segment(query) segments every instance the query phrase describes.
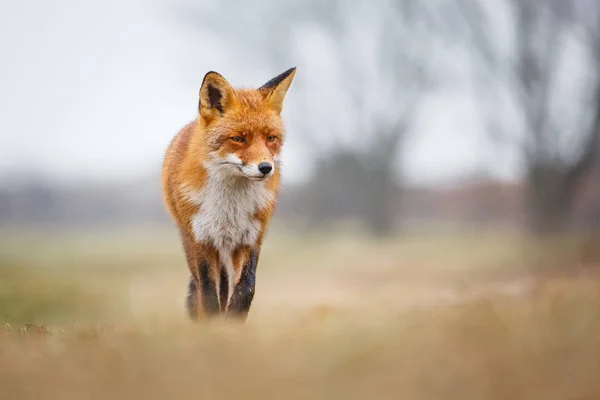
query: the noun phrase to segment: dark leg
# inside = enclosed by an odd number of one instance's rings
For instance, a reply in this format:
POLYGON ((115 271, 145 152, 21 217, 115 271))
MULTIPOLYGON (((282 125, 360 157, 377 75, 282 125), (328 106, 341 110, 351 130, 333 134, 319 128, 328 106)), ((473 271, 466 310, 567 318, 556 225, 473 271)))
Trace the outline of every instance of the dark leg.
MULTIPOLYGON (((200 276, 199 282, 194 276, 190 276, 190 281, 188 287, 188 293, 186 297, 186 308, 189 318, 195 321, 198 320, 199 312, 199 297, 201 300, 202 309, 207 317, 222 313, 219 304, 216 288, 216 282, 211 278, 208 263, 202 263, 199 267, 198 271, 200 276)), ((223 284, 221 281, 221 288, 223 284)), ((223 295, 221 291, 221 296, 223 295)))
POLYGON ((228 276, 224 266, 221 266, 220 275, 219 291, 220 305, 220 309, 222 314, 226 313, 227 302, 228 298, 229 287, 228 280, 228 276))
POLYGON ((195 243, 193 237, 182 231, 181 236, 187 263, 191 273, 186 300, 186 309, 189 316, 192 320, 196 321, 202 316, 210 317, 220 313, 219 299, 217 293, 217 283, 219 270, 215 252, 211 247, 205 246, 199 243, 195 243))
POLYGON ((196 321, 198 317, 198 289, 195 278, 191 275, 188 289, 188 293, 186 299, 186 304, 185 302, 187 312, 189 317, 194 321, 196 321))
POLYGON ((227 314, 229 316, 243 320, 245 320, 249 311, 255 292, 255 277, 258 258, 258 253, 254 250, 250 252, 248 259, 243 267, 239 282, 235 286, 227 314))
POLYGON ((198 268, 199 276, 199 282, 201 302, 204 311, 207 316, 212 316, 220 314, 220 308, 217 290, 216 281, 212 275, 210 270, 210 266, 207 260, 202 260, 199 264, 198 268))

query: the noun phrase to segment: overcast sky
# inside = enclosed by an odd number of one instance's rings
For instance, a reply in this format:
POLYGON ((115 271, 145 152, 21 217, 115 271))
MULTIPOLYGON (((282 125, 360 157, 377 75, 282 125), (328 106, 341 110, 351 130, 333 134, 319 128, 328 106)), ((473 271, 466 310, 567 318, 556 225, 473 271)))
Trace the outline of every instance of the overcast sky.
MULTIPOLYGON (((256 49, 257 59, 237 59, 234 49, 211 32, 177 25, 174 19, 167 16, 165 1, 106 0, 101 2, 77 0, 0 0, 0 180, 9 178, 21 170, 67 181, 93 179, 129 179, 154 173, 159 170, 164 150, 177 130, 195 117, 199 85, 205 73, 210 70, 221 72, 234 86, 258 86, 282 71, 282 66, 269 66, 260 61, 260 48, 256 49)), ((491 154, 482 146, 473 107, 466 96, 458 92, 429 97, 408 147, 405 171, 411 181, 434 182, 467 173, 490 159, 491 154)), ((294 110, 304 112, 292 85, 283 114, 288 122, 289 140, 284 150, 285 179, 292 181, 309 177, 312 146, 301 139, 302 131, 294 110)), ((327 46, 318 35, 305 34, 299 41, 296 85, 323 85, 317 73, 327 56, 327 46)), ((319 101, 323 104, 342 103, 343 91, 319 91, 319 101)), ((497 170, 509 177, 516 168, 501 162, 497 170)))

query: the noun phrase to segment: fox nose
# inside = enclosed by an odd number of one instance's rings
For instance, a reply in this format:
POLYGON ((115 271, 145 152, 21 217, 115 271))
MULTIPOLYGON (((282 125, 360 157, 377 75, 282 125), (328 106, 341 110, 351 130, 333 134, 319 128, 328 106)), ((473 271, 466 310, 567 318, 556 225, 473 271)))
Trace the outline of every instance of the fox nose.
POLYGON ((271 164, 267 162, 263 162, 258 165, 258 169, 261 173, 265 175, 271 172, 273 168, 271 164))

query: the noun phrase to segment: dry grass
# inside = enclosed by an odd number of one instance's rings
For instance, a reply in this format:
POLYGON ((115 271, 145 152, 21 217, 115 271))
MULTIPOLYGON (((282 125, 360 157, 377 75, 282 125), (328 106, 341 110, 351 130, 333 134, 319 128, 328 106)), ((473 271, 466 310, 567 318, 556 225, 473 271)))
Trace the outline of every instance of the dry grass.
POLYGON ((0 318, 7 323, 0 331, 0 399, 138 399, 186 398, 301 399, 309 398, 380 399, 598 399, 600 393, 600 285, 592 274, 569 275, 553 274, 539 281, 539 268, 581 264, 578 241, 529 245, 515 237, 486 234, 437 238, 425 236, 376 242, 356 235, 299 237, 272 231, 261 256, 256 296, 248 323, 241 325, 217 321, 197 326, 188 322, 182 308, 187 276, 176 235, 152 230, 106 234, 101 232, 61 236, 12 232, 0 240, 0 254, 5 265, 0 271, 0 318))

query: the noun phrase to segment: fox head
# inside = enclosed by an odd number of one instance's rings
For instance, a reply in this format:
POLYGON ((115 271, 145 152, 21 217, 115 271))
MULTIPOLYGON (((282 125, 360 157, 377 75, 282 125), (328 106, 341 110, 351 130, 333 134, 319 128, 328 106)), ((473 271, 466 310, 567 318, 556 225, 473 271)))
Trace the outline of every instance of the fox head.
POLYGON ((279 167, 280 152, 284 137, 284 125, 280 114, 285 96, 295 75, 296 68, 292 68, 270 80, 258 89, 234 89, 223 76, 213 71, 206 73, 200 89, 199 118, 204 137, 204 143, 208 151, 208 160, 205 160, 205 165, 209 170, 256 180, 263 180, 273 175, 279 167))

